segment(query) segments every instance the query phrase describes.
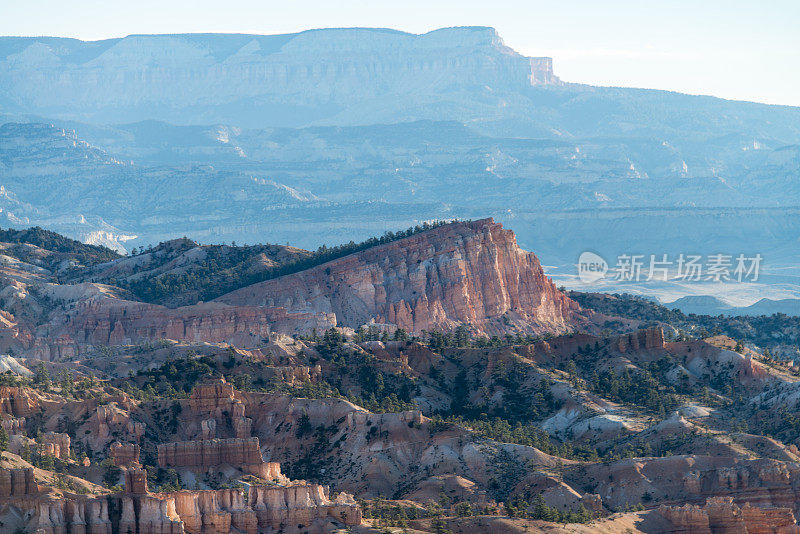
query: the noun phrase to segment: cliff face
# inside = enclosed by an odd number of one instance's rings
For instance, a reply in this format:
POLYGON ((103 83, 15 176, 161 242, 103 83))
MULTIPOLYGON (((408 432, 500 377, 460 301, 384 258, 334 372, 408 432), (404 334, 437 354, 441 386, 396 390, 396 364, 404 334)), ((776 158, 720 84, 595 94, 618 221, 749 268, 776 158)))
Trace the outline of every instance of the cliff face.
POLYGON ((286 480, 281 473, 279 464, 272 462, 264 462, 261 453, 257 436, 251 438, 211 439, 158 444, 158 458, 159 466, 165 468, 172 467, 206 471, 212 468, 224 466, 234 466, 248 473, 270 480, 286 480))
POLYGON ((361 510, 349 494, 341 494, 333 501, 323 487, 316 484, 296 484, 287 487, 275 486, 271 487, 251 486, 247 494, 235 489, 196 491, 181 491, 170 494, 169 498, 174 499, 177 513, 183 522, 187 533, 211 532, 217 534, 226 534, 233 531, 254 534, 263 531, 293 532, 297 530, 315 532, 321 530, 321 526, 331 520, 350 526, 359 525, 361 521, 361 510))
POLYGON ((129 344, 166 339, 195 342, 229 342, 244 346, 253 346, 273 333, 291 334, 311 331, 312 327, 322 330, 334 325, 332 316, 321 314, 287 313, 286 309, 270 307, 234 307, 210 303, 171 309, 161 306, 112 298, 79 301, 73 310, 55 317, 47 324, 37 329, 37 337, 30 350, 40 359, 56 360, 79 353, 87 346, 129 344))
POLYGON ((517 88, 560 83, 553 74, 551 58, 527 58, 506 47, 492 28, 449 28, 418 36, 396 31, 364 29, 334 29, 273 36, 245 35, 141 35, 96 42, 83 42, 70 39, 38 38, 0 38, 0 85, 8 97, 29 109, 64 110, 92 115, 99 109, 119 120, 140 120, 144 118, 163 118, 162 111, 180 118, 183 108, 203 106, 221 120, 244 99, 257 99, 257 104, 274 103, 307 107, 324 106, 329 110, 352 104, 357 99, 377 98, 391 93, 432 93, 437 89, 478 84, 517 88), (233 109, 219 109, 234 103, 233 109))
MULTIPOLYGON (((146 471, 138 469, 129 470, 126 474, 126 488, 125 493, 98 497, 38 495, 35 491, 8 489, 2 477, 10 471, 0 469, 0 496, 7 500, 3 503, 18 510, 20 516, 31 517, 26 531, 46 534, 79 533, 104 534, 134 532, 141 534, 254 534, 261 532, 298 532, 317 533, 330 532, 338 526, 355 526, 361 524, 362 514, 361 509, 351 495, 342 492, 334 499, 330 498, 327 489, 320 485, 295 482, 284 485, 264 486, 251 485, 247 493, 240 489, 181 491, 165 494, 154 494, 147 492, 146 471), (118 514, 109 514, 109 510, 117 510, 118 514)), ((10 470, 15 475, 19 471, 21 480, 26 477, 32 481, 32 470, 10 470)))
POLYGON ((38 397, 25 388, 9 386, 2 386, 0 389, 0 413, 8 414, 14 417, 22 417, 29 416, 39 409, 40 402, 38 397))
POLYGON ((38 494, 38 487, 34 479, 33 468, 26 468, 10 469, 0 468, 0 497, 6 498, 33 495, 38 494))
POLYGON ((655 327, 619 336, 616 343, 616 348, 620 353, 634 352, 642 350, 647 350, 664 349, 665 343, 663 329, 659 327, 655 327))
POLYGON ((333 313, 340 325, 356 327, 369 322, 390 323, 413 332, 436 329, 450 329, 463 322, 487 333, 501 332, 513 326, 532 332, 556 332, 566 330, 579 320, 577 304, 561 293, 545 275, 536 256, 519 248, 513 233, 490 219, 447 225, 336 260, 302 272, 246 287, 219 298, 219 301, 234 305, 282 307, 292 313, 333 313))
POLYGON ((747 503, 740 507, 734 503, 733 497, 711 497, 702 508, 696 505, 672 506, 662 505, 659 509, 660 514, 671 522, 673 528, 668 532, 686 534, 709 534, 738 533, 745 534, 768 533, 798 533, 800 529, 797 525, 791 508, 779 508, 756 506, 747 503))

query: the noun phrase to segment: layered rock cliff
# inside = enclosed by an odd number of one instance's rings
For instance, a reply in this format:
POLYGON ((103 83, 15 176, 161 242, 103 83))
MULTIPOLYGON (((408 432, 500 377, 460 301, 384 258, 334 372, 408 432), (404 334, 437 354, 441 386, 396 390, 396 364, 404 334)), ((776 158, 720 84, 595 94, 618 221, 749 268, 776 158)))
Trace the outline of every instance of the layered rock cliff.
MULTIPOLYGON (((181 108, 203 107, 214 116, 210 121, 225 121, 246 116, 236 105, 251 98, 255 106, 245 106, 255 113, 267 104, 299 107, 328 113, 361 100, 415 92, 434 95, 437 89, 480 84, 520 89, 534 85, 558 84, 550 58, 527 58, 506 47, 493 28, 446 28, 421 35, 377 29, 328 29, 285 35, 140 35, 95 42, 50 38, 1 38, 0 43, 0 94, 27 109, 46 109, 52 113, 69 109, 74 113, 79 110, 85 118, 100 113, 116 121, 188 116, 181 108)), ((303 116, 295 116, 291 122, 296 124, 303 116)))
POLYGON ((308 270, 246 287, 219 298, 220 302, 240 306, 258 306, 281 307, 292 313, 334 313, 340 326, 358 327, 369 322, 394 324, 409 331, 451 329, 460 324, 468 324, 478 332, 495 333, 517 329, 530 332, 558 332, 573 328, 582 321, 577 304, 561 293, 544 273, 536 256, 519 248, 513 233, 491 219, 450 224, 335 260, 308 270))
POLYGON ((0 468, 0 497, 6 498, 24 496, 34 495, 38 494, 38 486, 34 479, 33 468, 24 468, 10 469, 0 468))
POLYGON ((195 491, 180 491, 169 494, 168 498, 174 499, 177 513, 183 522, 187 533, 211 532, 217 534, 226 534, 234 531, 249 534, 265 531, 291 532, 298 531, 318 531, 326 523, 332 520, 348 526, 361 524, 361 510, 349 494, 341 494, 332 501, 324 487, 316 484, 294 484, 287 486, 251 486, 246 494, 238 489, 195 491))
POLYGON ((4 386, 0 388, 0 413, 4 413, 16 417, 22 417, 29 416, 39 409, 40 403, 38 398, 30 390, 19 387, 4 386))
POLYGON ((257 436, 246 439, 239 438, 223 439, 212 439, 158 444, 158 458, 159 466, 166 468, 173 467, 204 471, 225 466, 232 466, 246 472, 260 477, 266 480, 286 480, 281 473, 279 464, 274 462, 264 462, 261 453, 257 436))
POLYGON ((659 509, 659 513, 671 522, 673 528, 668 532, 686 534, 718 534, 737 533, 746 534, 769 533, 796 534, 800 531, 791 508, 779 508, 756 506, 747 503, 740 507, 734 503, 733 497, 712 497, 702 506, 692 505, 674 506, 662 505, 659 509))
POLYGON ((129 344, 165 339, 196 342, 234 342, 246 346, 259 343, 273 332, 288 334, 307 332, 313 328, 324 329, 333 325, 332 317, 321 314, 288 313, 285 309, 270 307, 234 307, 210 303, 171 309, 161 306, 110 298, 78 302, 74 310, 58 317, 37 331, 39 337, 32 350, 42 359, 53 360, 81 352, 86 346, 129 344))
POLYGON ((38 494, 31 469, 0 470, 0 496, 4 501, 2 505, 11 509, 13 522, 21 531, 48 534, 105 534, 134 532, 140 534, 255 534, 263 532, 295 532, 318 533, 329 532, 338 527, 360 525, 362 517, 361 509, 351 495, 342 493, 332 500, 327 489, 319 485, 296 482, 267 486, 251 485, 248 490, 232 489, 189 491, 155 494, 148 492, 145 469, 131 469, 126 472, 126 484, 124 493, 93 497, 70 494, 59 496, 38 494))

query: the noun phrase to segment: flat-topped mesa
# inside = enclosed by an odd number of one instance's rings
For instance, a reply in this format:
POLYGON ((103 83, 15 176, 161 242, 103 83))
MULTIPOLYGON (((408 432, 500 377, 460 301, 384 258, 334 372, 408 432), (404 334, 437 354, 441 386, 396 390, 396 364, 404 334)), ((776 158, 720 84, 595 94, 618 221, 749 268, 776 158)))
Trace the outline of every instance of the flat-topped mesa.
POLYGON ((344 109, 375 98, 400 98, 477 85, 501 89, 523 89, 532 85, 560 84, 553 72, 550 57, 527 58, 507 47, 494 29, 483 27, 442 28, 422 35, 368 28, 319 29, 284 35, 134 35, 97 43, 53 38, 0 38, 0 82, 9 97, 29 112, 38 109, 63 110, 67 106, 74 114, 96 114, 100 108, 109 121, 156 119, 171 121, 188 115, 170 109, 198 106, 214 113, 214 121, 228 122, 241 115, 231 103, 254 101, 254 105, 244 106, 249 114, 264 119, 260 105, 265 102, 311 108, 324 104, 344 109))
POLYGON ((264 462, 257 437, 250 438, 214 439, 164 443, 158 445, 158 458, 159 466, 163 468, 173 467, 195 470, 206 470, 223 466, 232 466, 267 480, 288 480, 280 473, 280 464, 273 462, 264 462))
POLYGON ((545 274, 536 256, 519 248, 513 233, 490 219, 444 225, 384 245, 380 245, 300 272, 249 286, 220 297, 219 301, 235 305, 278 306, 293 312, 325 312, 335 314, 338 325, 356 328, 369 322, 394 324, 409 331, 446 330, 466 323, 479 332, 496 333, 517 329, 533 333, 560 332, 572 329, 582 320, 578 305, 558 290, 545 274))

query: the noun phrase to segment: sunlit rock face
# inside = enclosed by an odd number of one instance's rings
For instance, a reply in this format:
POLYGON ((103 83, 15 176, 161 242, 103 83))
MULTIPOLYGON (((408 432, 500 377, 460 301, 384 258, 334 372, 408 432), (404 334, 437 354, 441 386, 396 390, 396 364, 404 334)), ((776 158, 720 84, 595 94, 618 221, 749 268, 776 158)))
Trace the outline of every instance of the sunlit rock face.
POLYGON ((271 106, 295 106, 306 111, 305 116, 330 116, 358 101, 408 94, 431 97, 441 90, 481 84, 497 88, 517 88, 560 83, 553 73, 551 58, 526 58, 507 47, 491 27, 445 28, 421 35, 378 29, 333 29, 272 36, 204 34, 186 35, 134 35, 119 39, 91 42, 51 38, 7 38, 0 40, 0 86, 6 98, 27 108, 85 119, 95 113, 121 121, 156 117, 158 112, 169 109, 172 120, 180 120, 200 110, 214 121, 239 115, 236 108, 246 101, 266 118, 280 112, 271 106))
POLYGON ((450 329, 462 323, 487 333, 503 332, 513 325, 521 329, 536 332, 560 332, 581 321, 577 304, 561 293, 545 275, 536 256, 519 248, 513 233, 490 219, 448 225, 342 258, 302 272, 246 287, 221 297, 219 301, 238 306, 280 306, 294 313, 334 313, 340 325, 357 327, 370 321, 393 324, 413 332, 435 329, 450 329))

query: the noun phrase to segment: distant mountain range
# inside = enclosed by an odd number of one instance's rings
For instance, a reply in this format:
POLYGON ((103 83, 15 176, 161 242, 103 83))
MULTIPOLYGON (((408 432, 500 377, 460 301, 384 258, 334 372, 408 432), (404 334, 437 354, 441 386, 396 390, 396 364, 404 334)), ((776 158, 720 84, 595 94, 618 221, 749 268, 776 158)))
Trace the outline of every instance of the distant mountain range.
POLYGON ((124 249, 185 235, 202 242, 289 243, 307 248, 355 240, 432 219, 493 217, 514 227, 523 246, 537 251, 546 266, 567 272, 583 250, 594 250, 608 259, 622 253, 763 253, 766 269, 797 269, 800 224, 800 109, 649 90, 597 87, 561 82, 550 58, 527 58, 506 47, 493 28, 447 28, 422 35, 375 29, 320 30, 280 36, 196 34, 135 36, 95 42, 55 38, 0 38, 0 125, 0 225, 19 227, 38 224, 84 240, 124 249))
POLYGON ((712 296, 686 296, 665 304, 669 308, 677 308, 686 313, 693 313, 699 315, 719 315, 738 316, 745 315, 749 316, 770 315, 774 313, 782 313, 787 315, 800 316, 800 299, 785 299, 775 300, 764 298, 749 306, 732 306, 722 300, 712 296))

